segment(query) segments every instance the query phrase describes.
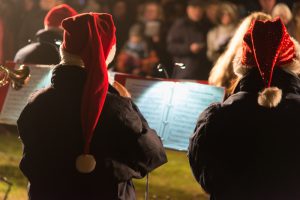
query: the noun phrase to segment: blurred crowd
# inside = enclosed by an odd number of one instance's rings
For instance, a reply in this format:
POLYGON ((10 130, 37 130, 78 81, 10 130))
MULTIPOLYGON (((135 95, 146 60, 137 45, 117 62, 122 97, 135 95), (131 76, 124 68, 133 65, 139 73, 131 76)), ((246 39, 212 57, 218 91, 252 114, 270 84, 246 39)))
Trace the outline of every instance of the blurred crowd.
MULTIPOLYGON (((50 9, 62 3, 68 4, 79 13, 90 12, 107 12, 113 15, 117 31, 117 55, 110 67, 114 71, 149 77, 163 77, 167 74, 159 71, 165 71, 171 78, 208 80, 209 73, 221 54, 225 51, 228 43, 235 33, 241 21, 253 11, 261 11, 274 17, 279 16, 287 27, 291 36, 300 42, 300 2, 295 1, 257 0, 224 1, 216 0, 160 0, 152 1, 130 0, 33 0, 0 0, 0 64, 8 60, 16 60, 15 56, 19 49, 38 40, 40 34, 40 30, 45 29, 45 17, 50 9), (156 70, 159 63, 163 70, 156 70)), ((58 49, 60 43, 56 41, 58 49)))

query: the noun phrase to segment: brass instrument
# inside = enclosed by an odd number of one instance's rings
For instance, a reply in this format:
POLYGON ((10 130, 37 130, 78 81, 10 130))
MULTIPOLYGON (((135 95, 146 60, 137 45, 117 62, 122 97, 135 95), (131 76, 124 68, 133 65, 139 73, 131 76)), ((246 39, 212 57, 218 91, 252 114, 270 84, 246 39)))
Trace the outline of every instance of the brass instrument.
POLYGON ((11 84, 13 88, 17 90, 21 89, 23 85, 27 83, 30 77, 30 70, 28 66, 22 65, 21 65, 19 69, 10 69, 4 66, 1 66, 0 64, 0 74, 2 78, 0 78, 0 87, 2 87, 9 83, 9 80, 11 80, 11 84))

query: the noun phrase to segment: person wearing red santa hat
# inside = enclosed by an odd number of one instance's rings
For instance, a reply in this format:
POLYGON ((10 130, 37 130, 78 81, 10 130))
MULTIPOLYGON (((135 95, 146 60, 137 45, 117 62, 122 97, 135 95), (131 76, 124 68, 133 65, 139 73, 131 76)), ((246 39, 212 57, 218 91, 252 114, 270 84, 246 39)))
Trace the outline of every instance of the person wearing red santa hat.
POLYGON ((30 182, 29 196, 31 200, 39 199, 48 200, 70 199, 74 200, 92 200, 96 199, 111 200, 115 199, 126 200, 136 199, 132 178, 141 178, 154 169, 167 162, 166 155, 160 139, 154 130, 150 128, 135 104, 128 98, 122 97, 108 82, 107 66, 114 56, 116 43, 115 28, 111 14, 87 13, 65 19, 62 24, 64 31, 64 38, 60 49, 62 59, 59 65, 55 67, 51 81, 51 86, 34 94, 20 116, 17 123, 20 136, 24 145, 24 154, 19 167, 30 182))
POLYGON ((196 179, 210 196, 210 199, 219 200, 264 200, 268 199, 277 200, 293 200, 300 199, 300 147, 299 143, 300 139, 298 120, 300 109, 300 81, 299 77, 300 71, 300 57, 299 44, 290 36, 281 20, 279 18, 269 21, 254 20, 244 37, 242 49, 236 57, 234 67, 235 72, 240 78, 234 93, 225 102, 211 105, 201 115, 190 141, 188 156, 193 173, 196 179))
POLYGON ((63 36, 63 30, 61 26, 61 22, 66 18, 77 15, 77 12, 72 8, 66 4, 62 4, 52 8, 47 14, 44 19, 44 29, 39 30, 36 34, 36 41, 33 42, 20 49, 15 55, 14 62, 22 64, 24 63, 31 64, 44 64, 48 65, 53 64, 58 64, 60 61, 60 57, 58 48, 62 42, 63 36))

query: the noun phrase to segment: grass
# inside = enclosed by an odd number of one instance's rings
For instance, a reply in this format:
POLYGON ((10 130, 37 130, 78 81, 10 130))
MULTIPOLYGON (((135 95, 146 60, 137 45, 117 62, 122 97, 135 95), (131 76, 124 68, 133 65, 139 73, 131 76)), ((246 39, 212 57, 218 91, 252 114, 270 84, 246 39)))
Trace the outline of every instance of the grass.
MULTIPOLYGON (((27 198, 26 189, 27 185, 27 181, 18 168, 18 166, 22 153, 22 149, 21 144, 16 133, 16 128, 12 127, 6 127, 0 126, 0 176, 6 176, 9 181, 13 183, 13 186, 10 194, 8 200, 26 200, 27 198)), ((0 199, 2 200, 5 194, 6 188, 7 190, 7 185, 3 183, 0 183, 0 199)))
MULTIPOLYGON (((167 150, 168 158, 169 162, 151 173, 149 177, 150 185, 150 193, 149 195, 151 200, 207 200, 208 198, 201 189, 192 176, 188 163, 187 157, 185 152, 180 152, 167 150)), ((22 153, 22 148, 20 140, 18 138, 16 127, 0 126, 0 177, 5 176, 13 185, 8 200, 27 200, 27 195, 26 191, 27 183, 26 179, 19 170, 18 166, 22 153)), ((144 178, 140 180, 134 180, 135 184, 138 200, 144 199, 145 184, 146 180, 144 178)), ((7 186, 6 184, 0 182, 0 200, 3 199, 7 186)))

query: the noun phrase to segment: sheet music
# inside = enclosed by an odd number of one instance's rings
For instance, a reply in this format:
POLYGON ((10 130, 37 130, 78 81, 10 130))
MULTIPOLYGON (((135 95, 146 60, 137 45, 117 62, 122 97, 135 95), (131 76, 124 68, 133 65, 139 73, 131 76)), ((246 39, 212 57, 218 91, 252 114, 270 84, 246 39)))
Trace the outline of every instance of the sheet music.
POLYGON ((195 126, 198 118, 201 113, 212 103, 217 102, 221 102, 223 98, 225 89, 207 85, 189 82, 177 82, 174 91, 172 99, 172 108, 170 111, 168 118, 168 126, 165 134, 166 136, 164 146, 171 148, 175 148, 179 150, 187 150, 189 143, 189 138, 194 131, 195 126))
POLYGON ((30 79, 28 83, 29 84, 24 85, 20 90, 16 90, 11 87, 9 89, 6 98, 4 102, 3 108, 0 115, 0 122, 2 123, 15 125, 18 118, 21 112, 27 103, 29 101, 27 101, 31 94, 39 89, 43 88, 49 85, 50 83, 51 76, 51 72, 52 68, 49 66, 44 66, 37 65, 35 66, 29 66, 30 68, 30 79))
POLYGON ((143 115, 147 120, 151 127, 151 128, 155 129, 162 138, 165 136, 163 134, 164 130, 164 123, 163 123, 166 113, 166 108, 168 107, 170 100, 170 96, 173 90, 174 84, 173 82, 168 82, 145 80, 131 79, 127 79, 125 87, 127 88, 129 92, 132 96, 133 101, 136 103, 143 115))
POLYGON ((208 85, 191 82, 177 82, 154 80, 133 79, 129 78, 126 81, 126 87, 132 95, 133 100, 137 105, 148 122, 151 128, 155 129, 163 139, 163 143, 165 147, 178 150, 187 150, 189 142, 189 138, 193 132, 200 113, 212 103, 216 102, 220 102, 223 100, 224 92, 224 88, 221 88, 208 85))

